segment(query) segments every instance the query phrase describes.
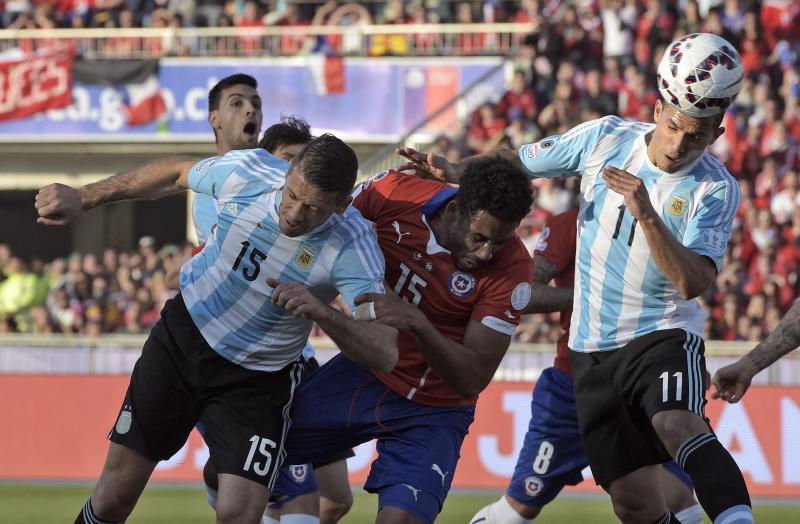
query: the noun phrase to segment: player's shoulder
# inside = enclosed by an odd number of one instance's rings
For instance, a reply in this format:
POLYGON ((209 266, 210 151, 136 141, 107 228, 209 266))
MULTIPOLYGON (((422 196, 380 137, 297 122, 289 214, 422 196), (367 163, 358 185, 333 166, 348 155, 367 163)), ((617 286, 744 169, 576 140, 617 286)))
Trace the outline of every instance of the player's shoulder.
POLYGON ((348 244, 366 242, 373 242, 376 237, 373 224, 365 218, 357 208, 351 205, 340 215, 334 215, 334 229, 333 234, 344 244, 348 244))
POLYGON ((491 273, 494 278, 516 278, 521 274, 528 274, 532 269, 532 259, 527 248, 519 236, 515 235, 497 254, 490 265, 491 273))
POLYGON ((705 151, 695 163, 692 169, 694 178, 707 187, 709 191, 714 192, 724 191, 736 196, 740 196, 740 187, 738 182, 721 161, 716 158, 710 152, 705 151))
POLYGON ((567 211, 553 215, 546 220, 545 224, 552 229, 565 227, 566 226, 573 226, 576 224, 578 213, 578 208, 573 208, 567 211))
POLYGON ((282 177, 288 169, 289 164, 286 160, 280 159, 272 155, 263 148, 255 148, 251 149, 235 150, 230 151, 221 157, 220 164, 239 166, 242 170, 261 178, 266 177, 271 178, 277 175, 282 177))

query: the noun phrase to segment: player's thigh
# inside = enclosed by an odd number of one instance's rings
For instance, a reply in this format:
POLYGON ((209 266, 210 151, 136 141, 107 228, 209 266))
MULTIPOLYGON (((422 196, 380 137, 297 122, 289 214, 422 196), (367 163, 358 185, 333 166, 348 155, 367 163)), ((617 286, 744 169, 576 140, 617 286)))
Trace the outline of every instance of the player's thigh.
POLYGON ((651 333, 633 341, 620 351, 628 351, 632 354, 627 360, 629 373, 619 373, 616 382, 618 386, 628 397, 631 403, 638 404, 651 420, 660 411, 681 410, 696 414, 700 419, 704 418, 705 394, 703 383, 703 374, 705 370, 704 343, 700 337, 680 329, 672 329, 651 333))
POLYGON ((195 350, 206 345, 189 316, 182 301, 175 299, 168 302, 158 323, 154 326, 143 347, 142 353, 134 367, 128 389, 109 437, 114 442, 142 453, 153 461, 166 460, 179 450, 188 436, 200 412, 200 405, 194 385, 198 363, 195 357, 195 350))
MULTIPOLYGON (((671 458, 664 447, 646 415, 638 406, 630 404, 623 391, 618 388, 614 381, 617 373, 628 365, 626 354, 621 350, 599 353, 572 353, 572 359, 575 387, 575 397, 580 429, 586 455, 596 481, 607 489, 611 482, 643 467, 662 463, 671 458)), ((627 373, 633 372, 628 368, 627 373)))
POLYGON ((205 437, 211 459, 218 473, 241 477, 263 485, 271 489, 277 478, 279 469, 285 457, 285 441, 289 430, 291 402, 302 375, 301 365, 298 361, 277 372, 262 372, 249 370, 228 362, 210 361, 204 371, 216 373, 213 385, 204 391, 206 397, 200 418, 205 427, 205 437))
POLYGON ((576 415, 571 380, 561 372, 550 368, 543 373, 537 383, 532 396, 532 415, 507 492, 511 498, 527 507, 542 507, 554 499, 565 485, 575 485, 582 480, 581 470, 589 464, 584 452, 576 415))
POLYGON ((349 508, 352 504, 353 499, 348 477, 347 460, 343 458, 334 462, 321 466, 315 467, 315 473, 320 491, 320 497, 328 500, 336 504, 347 506, 349 508))
MULTIPOLYGON (((365 487, 368 492, 379 492, 379 508, 394 507, 402 508, 425 522, 432 522, 439 513, 450 488, 460 454, 460 449, 474 416, 473 407, 439 408, 417 405, 417 414, 407 420, 405 428, 400 420, 395 418, 393 427, 380 436, 377 445, 378 457, 373 463, 365 487)), ((409 402, 401 398, 396 401, 409 402)))
POLYGON ((381 392, 386 389, 372 374, 341 355, 337 355, 304 380, 296 393, 292 408, 292 422, 287 443, 287 460, 293 463, 304 463, 325 464, 350 455, 352 448, 373 438, 374 414, 370 411, 371 417, 360 417, 358 411, 369 399, 365 399, 377 383, 381 386, 381 392))
POLYGON ((223 473, 219 474, 219 486, 216 509, 217 523, 260 523, 268 502, 270 491, 262 482, 251 480, 242 476, 223 473))

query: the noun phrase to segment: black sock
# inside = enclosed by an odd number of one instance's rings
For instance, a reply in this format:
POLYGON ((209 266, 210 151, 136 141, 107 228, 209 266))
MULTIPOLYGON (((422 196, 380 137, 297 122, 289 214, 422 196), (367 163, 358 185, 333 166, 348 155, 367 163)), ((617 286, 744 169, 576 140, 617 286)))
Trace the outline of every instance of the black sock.
POLYGON ((84 506, 79 514, 76 519, 74 524, 123 524, 124 520, 117 523, 113 522, 107 521, 102 520, 95 516, 92 506, 90 496, 87 500, 84 506))
POLYGON ((727 510, 739 506, 752 507, 746 485, 740 470, 732 457, 719 442, 713 433, 703 433, 690 438, 683 442, 675 455, 675 460, 679 465, 689 476, 694 484, 696 493, 701 505, 712 521, 727 510))

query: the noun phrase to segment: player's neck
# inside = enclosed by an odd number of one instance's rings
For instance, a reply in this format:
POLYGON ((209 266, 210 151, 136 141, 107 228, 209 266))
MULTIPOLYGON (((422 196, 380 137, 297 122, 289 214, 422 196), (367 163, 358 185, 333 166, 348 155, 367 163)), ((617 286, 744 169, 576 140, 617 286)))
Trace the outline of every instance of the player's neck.
POLYGON ((654 151, 651 149, 650 145, 653 134, 653 132, 651 131, 644 136, 644 140, 646 145, 646 154, 648 158, 653 165, 656 165, 656 159, 654 151))
POLYGON ((442 247, 449 250, 447 232, 448 231, 445 218, 444 206, 433 214, 433 215, 428 218, 428 223, 437 243, 442 247))

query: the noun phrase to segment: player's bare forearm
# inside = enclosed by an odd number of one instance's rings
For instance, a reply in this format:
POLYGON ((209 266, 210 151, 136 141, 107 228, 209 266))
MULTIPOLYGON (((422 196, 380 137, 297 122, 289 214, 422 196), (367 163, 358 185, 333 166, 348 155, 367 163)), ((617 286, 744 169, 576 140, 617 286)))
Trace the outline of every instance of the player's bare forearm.
POLYGON ((567 310, 572 308, 573 300, 573 288, 564 288, 552 287, 547 284, 562 272, 562 268, 541 254, 534 254, 534 272, 531 284, 531 298, 523 314, 547 313, 567 310))
POLYGON ((474 321, 470 321, 462 344, 445 337, 427 319, 414 327, 413 332, 419 347, 430 367, 452 388, 464 399, 470 399, 479 394, 490 382, 510 342, 510 337, 491 330, 474 321))
POLYGON ((698 254, 681 244, 671 233, 659 217, 654 213, 639 221, 655 262, 670 282, 674 284, 684 299, 692 299, 704 293, 712 283, 716 276, 716 268, 713 262, 707 257, 698 254))
POLYGON ((783 356, 800 347, 800 301, 798 299, 764 341, 760 342, 752 351, 743 357, 748 359, 759 371, 763 370, 783 356))
POLYGON ((546 313, 557 312, 571 309, 573 305, 573 288, 560 288, 533 282, 531 285, 531 298, 528 305, 523 313, 527 314, 546 313))
POLYGON ((389 372, 395 367, 398 357, 398 350, 397 341, 398 331, 393 327, 374 322, 364 322, 353 319, 326 304, 318 313, 310 316, 331 339, 342 352, 353 361, 368 368, 389 372))
POLYGON ((139 199, 156 199, 182 191, 188 188, 188 172, 197 160, 196 158, 182 156, 156 160, 80 188, 82 210, 87 210, 105 204, 124 200, 139 199))

